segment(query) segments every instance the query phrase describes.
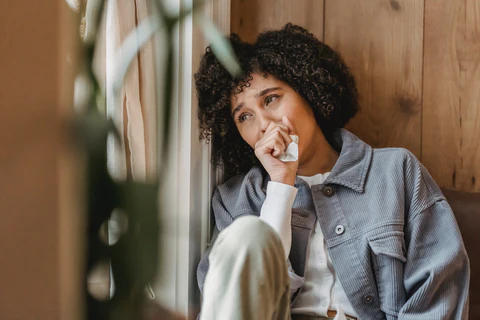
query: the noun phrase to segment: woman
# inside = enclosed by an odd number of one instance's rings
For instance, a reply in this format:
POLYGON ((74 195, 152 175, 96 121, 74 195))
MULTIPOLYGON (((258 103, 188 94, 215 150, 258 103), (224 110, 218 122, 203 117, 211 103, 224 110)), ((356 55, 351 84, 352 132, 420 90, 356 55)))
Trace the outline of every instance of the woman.
POLYGON ((409 151, 401 148, 374 149, 343 128, 358 110, 357 90, 353 76, 339 55, 301 27, 287 24, 282 30, 261 33, 253 45, 243 42, 235 35, 231 35, 231 42, 243 72, 241 77, 232 78, 208 49, 195 76, 198 95, 200 127, 203 137, 213 143, 213 162, 218 165, 223 164, 228 180, 216 188, 212 200, 216 226, 214 246, 208 249, 198 268, 198 279, 203 295, 202 319, 357 319, 467 319, 469 275, 468 258, 453 213, 440 190, 424 167, 409 151), (281 161, 287 152, 291 161, 281 161))

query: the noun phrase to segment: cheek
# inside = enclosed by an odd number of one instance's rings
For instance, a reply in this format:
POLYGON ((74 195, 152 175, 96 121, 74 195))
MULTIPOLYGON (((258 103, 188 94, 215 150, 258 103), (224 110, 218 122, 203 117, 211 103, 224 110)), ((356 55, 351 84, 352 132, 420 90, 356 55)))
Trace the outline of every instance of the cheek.
POLYGON ((295 99, 290 99, 282 101, 282 106, 279 110, 282 116, 287 116, 294 125, 298 124, 297 130, 303 125, 309 123, 312 117, 314 120, 313 111, 306 103, 306 102, 299 98, 295 99))
POLYGON ((298 117, 298 112, 297 108, 293 107, 290 106, 292 105, 286 104, 281 108, 279 117, 281 120, 281 117, 286 116, 287 116, 291 121, 298 117))
POLYGON ((300 154, 307 146, 311 144, 313 136, 314 136, 317 129, 317 125, 316 120, 311 109, 303 109, 296 114, 292 122, 297 130, 297 134, 302 138, 299 147, 300 154))
POLYGON ((293 112, 288 115, 287 115, 290 120, 295 128, 296 128, 297 133, 304 135, 307 134, 312 131, 316 125, 316 121, 313 114, 314 113, 310 114, 307 110, 301 109, 297 109, 296 112, 293 112))

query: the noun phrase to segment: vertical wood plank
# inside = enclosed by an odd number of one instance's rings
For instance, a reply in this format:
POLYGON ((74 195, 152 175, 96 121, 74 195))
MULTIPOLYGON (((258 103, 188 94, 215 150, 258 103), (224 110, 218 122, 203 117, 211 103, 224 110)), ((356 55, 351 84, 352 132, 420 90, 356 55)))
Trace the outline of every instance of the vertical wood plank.
POLYGON ((423 161, 435 179, 441 186, 453 188, 464 191, 480 191, 480 30, 480 2, 476 0, 440 0, 426 0, 425 13, 424 101, 423 110, 423 161))
POLYGON ((83 318, 82 290, 84 281, 81 276, 84 255, 81 249, 84 235, 79 225, 84 215, 79 204, 81 197, 79 178, 82 174, 80 155, 73 156, 70 146, 72 142, 72 114, 74 77, 78 72, 77 64, 78 52, 78 21, 64 0, 49 1, 44 3, 20 0, 10 3, 0 11, 0 59, 2 63, 0 82, 1 111, 0 120, 0 134, 2 141, 0 156, 0 210, 1 214, 0 233, 0 319, 77 320, 83 318))
POLYGON ((341 53, 356 77, 360 95, 362 111, 347 127, 367 142, 376 147, 394 146, 407 148, 420 158, 421 146, 421 117, 422 83, 423 27, 423 18, 424 0, 377 0, 361 1, 339 0, 325 0, 325 42, 341 53))
MULTIPOLYGON (((65 126, 59 133, 63 138, 60 142, 57 164, 57 180, 58 198, 57 202, 58 214, 58 256, 57 263, 58 269, 57 278, 59 282, 58 297, 54 302, 59 307, 58 320, 78 320, 85 319, 85 303, 84 299, 86 236, 84 231, 86 227, 85 178, 85 158, 77 144, 72 142, 69 124, 75 113, 74 106, 74 96, 79 88, 74 85, 82 60, 82 43, 77 31, 80 24, 80 15, 75 12, 63 0, 56 0, 59 13, 58 24, 59 34, 57 64, 58 115, 65 126)), ((40 294, 44 294, 46 289, 42 287, 38 289, 40 294)), ((38 314, 32 313, 33 318, 42 319, 38 314)), ((39 211, 34 210, 33 215, 38 215, 39 211)), ((29 291, 33 283, 28 283, 29 291)), ((36 170, 45 170, 44 166, 36 170)), ((52 231, 44 230, 47 234, 52 231)), ((42 183, 40 188, 44 188, 42 183)))
POLYGON ((252 0, 231 0, 231 31, 240 35, 243 40, 250 42, 254 42, 258 34, 264 30, 273 29, 278 29, 289 22, 300 25, 308 30, 322 40, 323 34, 324 0, 264 0, 260 1, 252 0))

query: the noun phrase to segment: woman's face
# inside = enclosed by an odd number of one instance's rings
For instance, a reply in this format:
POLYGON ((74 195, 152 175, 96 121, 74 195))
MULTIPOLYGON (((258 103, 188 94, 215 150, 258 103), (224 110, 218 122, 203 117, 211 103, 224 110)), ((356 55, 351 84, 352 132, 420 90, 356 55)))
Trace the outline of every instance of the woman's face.
POLYGON ((264 76, 263 74, 252 74, 253 79, 250 82, 250 87, 244 87, 242 92, 236 96, 232 94, 231 101, 231 110, 233 119, 240 134, 245 141, 253 148, 257 142, 262 138, 270 122, 281 123, 283 116, 287 116, 299 138, 299 151, 300 163, 302 158, 303 150, 312 143, 315 136, 320 130, 314 117, 313 111, 304 99, 286 83, 271 75, 264 76))

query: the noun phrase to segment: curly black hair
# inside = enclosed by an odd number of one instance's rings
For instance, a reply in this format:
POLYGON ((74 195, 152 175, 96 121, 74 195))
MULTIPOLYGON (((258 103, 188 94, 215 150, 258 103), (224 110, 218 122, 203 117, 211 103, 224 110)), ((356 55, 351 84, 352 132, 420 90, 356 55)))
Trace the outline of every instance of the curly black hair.
POLYGON ((340 55, 303 28, 289 23, 280 30, 262 32, 253 45, 242 41, 237 34, 231 34, 229 39, 242 71, 240 76, 232 77, 214 55, 208 46, 195 76, 198 101, 198 116, 200 123, 200 138, 213 143, 212 163, 217 166, 224 165, 225 174, 227 178, 237 174, 245 173, 254 165, 260 165, 252 149, 240 136, 230 112, 231 96, 242 92, 244 87, 248 87, 253 74, 272 75, 286 83, 308 102, 313 111, 317 122, 328 142, 332 145, 334 134, 348 122, 359 110, 357 89, 354 77, 340 55))

